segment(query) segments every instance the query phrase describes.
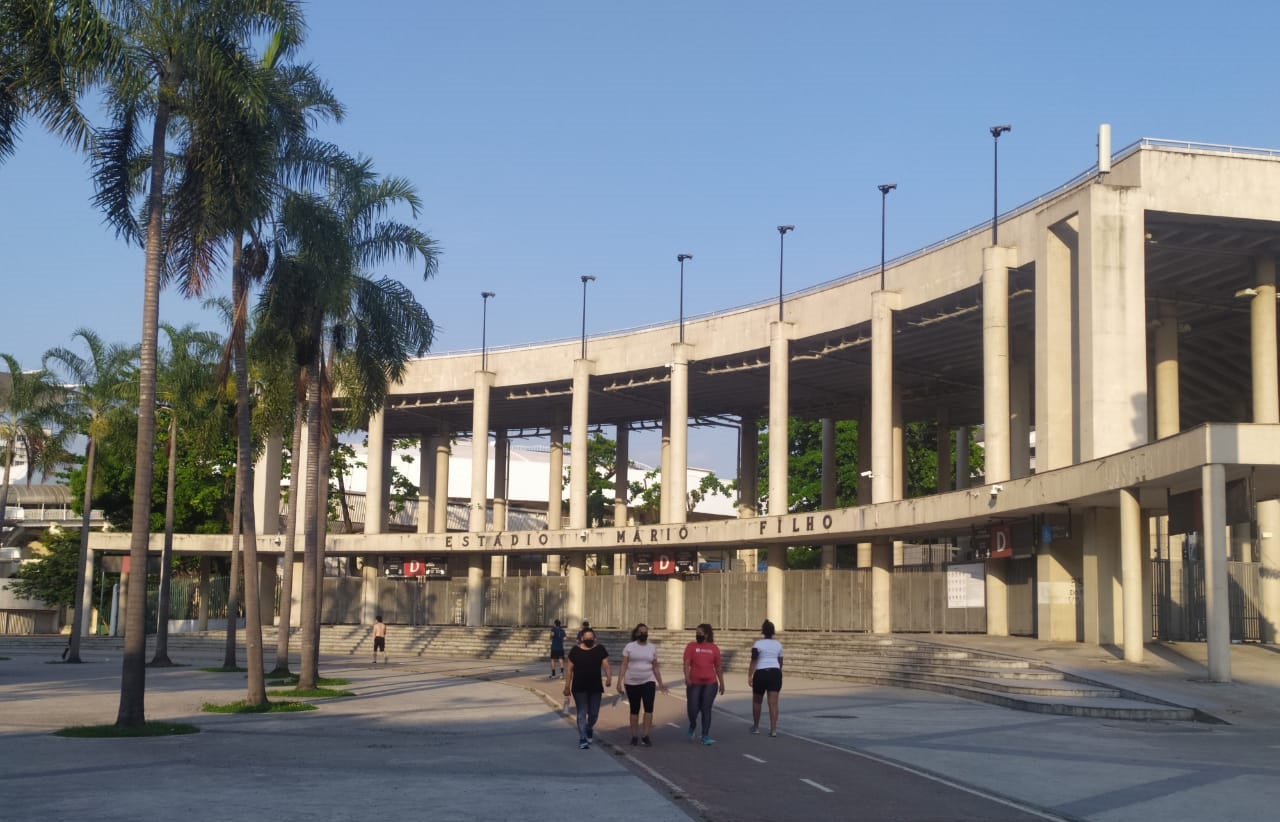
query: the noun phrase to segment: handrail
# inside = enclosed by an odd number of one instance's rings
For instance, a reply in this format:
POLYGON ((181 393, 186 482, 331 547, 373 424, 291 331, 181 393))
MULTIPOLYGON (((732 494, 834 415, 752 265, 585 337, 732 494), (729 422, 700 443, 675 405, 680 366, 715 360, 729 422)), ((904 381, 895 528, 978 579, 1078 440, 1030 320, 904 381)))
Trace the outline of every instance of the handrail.
MULTIPOLYGON (((1144 149, 1182 151, 1280 158, 1280 150, 1145 137, 1133 142, 1113 153, 1111 162, 1117 163, 1144 149)), ((1013 207, 999 215, 999 220, 1004 221, 1021 215, 1063 195, 1098 174, 1098 164, 1094 163, 1064 183, 1033 199, 1013 207)), ((967 239, 990 229, 990 219, 925 246, 886 260, 885 267, 898 266, 951 244, 967 239)), ((785 294, 784 300, 809 295, 843 283, 849 282, 880 273, 880 263, 785 294)), ((687 316, 685 322, 723 316, 775 305, 778 298, 768 297, 754 302, 687 316)), ((595 335, 592 339, 600 340, 676 325, 675 319, 614 330, 595 335)), ((487 347, 490 352, 577 342, 579 337, 574 336, 526 343, 519 343, 487 347)), ((482 353, 480 349, 459 349, 450 351, 429 353, 424 359, 482 353)))

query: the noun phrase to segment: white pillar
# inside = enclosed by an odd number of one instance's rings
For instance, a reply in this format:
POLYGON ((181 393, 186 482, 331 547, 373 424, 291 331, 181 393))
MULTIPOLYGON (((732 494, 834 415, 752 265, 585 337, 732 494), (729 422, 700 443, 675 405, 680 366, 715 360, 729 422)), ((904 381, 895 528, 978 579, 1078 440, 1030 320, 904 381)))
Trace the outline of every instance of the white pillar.
POLYGON ((369 535, 386 533, 387 520, 387 493, 390 480, 388 469, 389 465, 390 449, 385 434, 385 412, 380 410, 370 414, 368 425, 368 447, 366 471, 366 488, 364 534, 369 535))
POLYGON ((983 338, 983 370, 985 479, 987 483, 1006 482, 1010 477, 1010 439, 1008 277, 1007 249, 996 246, 983 249, 983 305, 982 316, 983 338))
POLYGON ((256 529, 259 535, 271 535, 280 533, 280 515, 283 441, 280 434, 271 434, 267 436, 263 452, 257 461, 254 471, 254 512, 256 529))
MULTIPOLYGON (((769 423, 769 516, 786 514, 789 508, 788 469, 789 453, 789 344, 794 329, 790 323, 776 322, 770 324, 769 423)), ((773 621, 777 630, 784 631, 786 545, 770 545, 768 549, 768 562, 766 584, 766 618, 773 621)))
POLYGON ((1010 420, 1010 479, 1017 479, 1031 474, 1031 443, 1032 405, 1034 391, 1031 371, 1033 360, 1033 339, 1021 337, 1012 341, 1009 384, 1010 420))
MULTIPOLYGON (((837 504, 836 428, 834 419, 829 417, 821 419, 822 485, 822 509, 833 510, 837 504)), ((821 569, 830 570, 835 569, 836 549, 835 544, 828 544, 821 547, 821 569)))
MULTIPOLYGON (((861 405, 857 422, 858 440, 857 465, 858 475, 856 492, 858 505, 870 505, 873 500, 871 474, 872 432, 870 402, 868 397, 861 405)), ((856 545, 856 568, 870 568, 872 564, 872 544, 868 542, 861 542, 856 545)))
POLYGON ((467 596, 467 627, 482 627, 484 623, 485 606, 484 597, 484 578, 483 555, 476 553, 468 555, 468 571, 466 588, 467 596))
POLYGON ((568 626, 580 625, 585 616, 584 610, 585 596, 585 553, 576 552, 569 555, 566 598, 566 617, 568 626))
MULTIPOLYGON (((741 413, 738 447, 738 501, 737 510, 739 518, 750 518, 758 516, 758 415, 753 412, 741 413)), ((738 562, 746 572, 755 573, 758 569, 758 549, 749 548, 738 551, 738 562)))
POLYGON ((1202 515, 1204 532, 1201 536, 1201 546, 1204 559, 1208 665, 1208 679, 1214 682, 1231 682, 1230 631, 1228 584, 1225 470, 1220 463, 1202 466, 1202 515))
MULTIPOLYGON (((624 422, 616 425, 615 438, 616 445, 615 454, 614 524, 618 528, 627 527, 629 516, 628 499, 630 494, 629 481, 629 427, 624 422)), ((624 575, 626 571, 627 553, 623 551, 614 553, 614 575, 624 575)))
MULTIPOLYGON (((880 503, 897 499, 899 479, 894 476, 893 430, 894 418, 893 336, 894 310, 898 303, 898 293, 877 290, 872 296, 871 439, 872 501, 880 503)), ((893 548, 892 541, 881 537, 873 540, 871 553, 872 633, 887 633, 891 631, 891 601, 893 548)))
MULTIPOLYGON (((505 532, 508 527, 508 497, 510 440, 506 431, 502 430, 497 433, 494 455, 493 508, 491 531, 505 532)), ((495 552, 490 558, 490 577, 505 577, 506 556, 495 552)))
POLYGON ((379 567, 375 562, 367 562, 362 568, 362 592, 361 625, 370 625, 374 623, 374 619, 379 613, 378 605, 379 567))
POLYGON ((494 376, 491 372, 477 371, 475 378, 472 429, 471 490, 468 523, 468 530, 474 533, 485 531, 487 523, 488 463, 489 412, 490 391, 494 376))
MULTIPOLYGON (((1251 327, 1253 422, 1258 423, 1280 423, 1280 392, 1277 385, 1276 263, 1275 257, 1261 257, 1254 260, 1256 295, 1250 303, 1251 327)), ((1280 500, 1267 499, 1257 501, 1260 558, 1259 607, 1261 640, 1268 643, 1280 642, 1280 500)))
POLYGON ((431 435, 425 433, 420 436, 419 471, 418 483, 419 487, 416 528, 417 533, 424 534, 431 533, 434 513, 435 477, 436 467, 434 450, 431 435))
POLYGON ((1076 377, 1073 346, 1076 336, 1072 318, 1073 294, 1073 269, 1078 253, 1077 220, 1073 219, 1040 230, 1041 245, 1037 254, 1035 270, 1035 418, 1037 471, 1042 471, 1074 464, 1077 451, 1075 431, 1075 387, 1076 377))
MULTIPOLYGON (((683 524, 687 521, 688 427, 688 360, 691 346, 681 343, 672 345, 669 416, 670 452, 670 478, 664 477, 664 491, 669 489, 671 500, 668 511, 671 524, 683 524)), ((667 579, 666 600, 666 629, 682 630, 685 626, 684 589, 682 578, 672 575, 667 579)))
MULTIPOLYGON (((563 460, 564 426, 557 420, 551 425, 549 437, 549 456, 547 530, 556 532, 562 528, 563 516, 563 460)), ((561 571, 561 557, 559 553, 547 555, 547 572, 551 575, 559 575, 561 571)))
POLYGON ((672 496, 668 479, 672 472, 671 461, 671 422, 669 414, 663 416, 661 423, 660 437, 659 475, 660 481, 659 512, 659 521, 663 523, 670 522, 670 509, 672 496))
POLYGON ((1144 620, 1143 567, 1146 563, 1142 549, 1142 519, 1139 498, 1136 489, 1125 488, 1118 490, 1120 513, 1120 546, 1122 601, 1122 643, 1125 661, 1142 663, 1144 650, 1144 620))
POLYGON ((1154 348, 1155 368, 1156 438, 1164 438, 1180 432, 1180 422, 1178 320, 1177 305, 1170 302, 1159 302, 1154 348))
POLYGON ((968 426, 960 426, 955 433, 955 490, 963 490, 968 488, 971 480, 970 473, 970 430, 968 426))
POLYGON ((451 436, 445 433, 433 438, 435 463, 433 487, 434 488, 433 509, 431 524, 432 533, 448 533, 449 471, 451 452, 451 436))
MULTIPOLYGON (((574 363, 571 418, 570 517, 570 528, 581 529, 588 527, 587 495, 589 406, 589 382, 593 367, 593 361, 579 358, 574 363)), ((576 551, 571 556, 567 595, 567 609, 571 625, 582 619, 585 597, 585 554, 576 551)))

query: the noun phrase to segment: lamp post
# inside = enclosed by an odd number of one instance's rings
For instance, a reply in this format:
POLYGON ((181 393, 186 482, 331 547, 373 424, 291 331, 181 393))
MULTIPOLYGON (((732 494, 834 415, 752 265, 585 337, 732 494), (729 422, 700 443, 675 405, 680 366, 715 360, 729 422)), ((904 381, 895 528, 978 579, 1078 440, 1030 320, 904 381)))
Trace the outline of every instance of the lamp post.
POLYGON ((497 293, 490 291, 481 291, 482 301, 482 371, 487 372, 487 303, 488 299, 495 297, 497 293))
POLYGON ((877 187, 882 195, 881 246, 880 277, 880 290, 884 291, 885 285, 885 237, 886 215, 886 206, 887 196, 889 192, 897 188, 897 183, 891 184, 882 184, 877 187))
POLYGON ((586 360, 586 309, 587 283, 596 280, 595 275, 583 275, 580 277, 583 287, 582 312, 582 327, 581 358, 586 360))
POLYGON ((688 253, 679 253, 677 256, 680 268, 679 320, 679 340, 682 345, 685 341, 684 328, 684 280, 683 269, 685 261, 693 259, 693 255, 688 253))
POLYGON ((990 126, 989 130, 993 138, 993 207, 992 230, 992 245, 997 245, 998 233, 997 219, 998 215, 998 140, 1001 135, 1011 131, 1011 124, 990 126))
POLYGON ((783 320, 783 266, 784 242, 786 233, 795 229, 795 225, 780 225, 776 227, 780 236, 779 277, 778 316, 779 323, 783 320))

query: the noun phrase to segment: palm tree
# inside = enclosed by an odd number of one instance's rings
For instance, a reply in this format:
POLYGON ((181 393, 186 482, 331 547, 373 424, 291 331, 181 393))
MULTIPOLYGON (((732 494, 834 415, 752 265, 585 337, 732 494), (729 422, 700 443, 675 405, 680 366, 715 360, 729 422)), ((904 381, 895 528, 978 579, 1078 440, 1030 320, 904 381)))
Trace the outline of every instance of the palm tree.
POLYGON ((427 313, 403 284, 390 278, 374 280, 364 275, 366 269, 399 259, 421 260, 424 279, 435 273, 438 252, 435 242, 418 228, 389 218, 395 207, 407 207, 416 218, 422 205, 412 185, 400 178, 379 178, 366 158, 347 162, 331 177, 326 197, 297 192, 285 198, 276 235, 277 250, 260 309, 274 327, 290 330, 297 362, 307 370, 307 498, 317 506, 304 516, 301 688, 314 687, 317 680, 322 542, 322 523, 326 521, 328 478, 321 473, 322 443, 330 443, 333 385, 339 376, 349 413, 359 420, 383 404, 389 385, 403 376, 407 359, 426 353, 435 330, 427 313))
POLYGON ((70 413, 78 431, 86 438, 85 457, 85 480, 81 517, 80 548, 72 626, 67 662, 79 663, 81 638, 91 595, 90 579, 86 572, 97 450, 99 442, 127 419, 127 414, 122 414, 130 397, 137 351, 136 347, 104 343, 98 333, 82 327, 72 334, 72 338, 83 342, 88 356, 82 356, 69 348, 56 347, 44 353, 43 364, 46 369, 52 362, 71 384, 67 387, 70 413))
MULTIPOLYGON (((248 44, 277 30, 300 31, 301 7, 291 0, 171 0, 162 4, 136 0, 115 0, 106 5, 113 35, 125 58, 105 89, 113 123, 99 135, 95 158, 96 198, 120 234, 145 245, 142 342, 140 347, 139 410, 131 549, 131 567, 145 567, 149 538, 149 492, 153 476, 152 455, 155 439, 155 395, 159 291, 166 272, 165 233, 189 217, 166 207, 174 192, 165 186, 170 147, 181 157, 207 156, 191 149, 194 140, 215 130, 209 119, 239 114, 232 122, 266 117, 266 95, 248 44), (142 156, 150 157, 142 225, 135 219, 136 164, 142 156), (151 117, 151 145, 140 151, 146 118, 151 117), (172 134, 175 146, 166 144, 172 134)), ((145 585, 130 590, 117 726, 131 726, 145 723, 145 585)), ((189 279, 205 280, 220 256, 217 247, 203 247, 208 253, 181 261, 189 279)), ((230 230, 229 219, 213 237, 222 237, 230 230)), ((211 162, 226 159, 219 155, 207 158, 211 162)))
POLYGON ((89 0, 0 0, 0 162, 14 152, 25 119, 31 117, 39 121, 47 130, 82 150, 90 146, 91 129, 78 104, 81 94, 112 71, 119 61, 111 31, 96 2, 89 0))
POLYGON ((68 433, 64 425, 66 421, 65 392, 54 380, 52 374, 46 370, 24 372, 15 358, 8 354, 0 354, 8 370, 8 385, 0 384, 0 444, 3 448, 3 468, 0 477, 0 523, 6 510, 12 467, 20 452, 28 468, 28 483, 36 466, 44 462, 43 454, 49 451, 58 452, 68 433))

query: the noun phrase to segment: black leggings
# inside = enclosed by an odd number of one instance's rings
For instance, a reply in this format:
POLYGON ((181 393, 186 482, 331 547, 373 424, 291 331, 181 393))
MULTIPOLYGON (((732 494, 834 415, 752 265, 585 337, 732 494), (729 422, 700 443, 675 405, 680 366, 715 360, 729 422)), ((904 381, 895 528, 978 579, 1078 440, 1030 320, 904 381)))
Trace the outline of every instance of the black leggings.
POLYGON ((654 705, 656 689, 656 682, 651 681, 637 685, 625 684, 625 690, 628 698, 631 716, 639 715, 642 704, 645 713, 650 714, 654 713, 654 705))
POLYGON ((691 728, 696 726, 699 715, 701 715, 701 732, 704 737, 709 736, 713 704, 717 694, 718 686, 717 682, 707 684, 690 684, 686 686, 687 708, 689 723, 691 728))

